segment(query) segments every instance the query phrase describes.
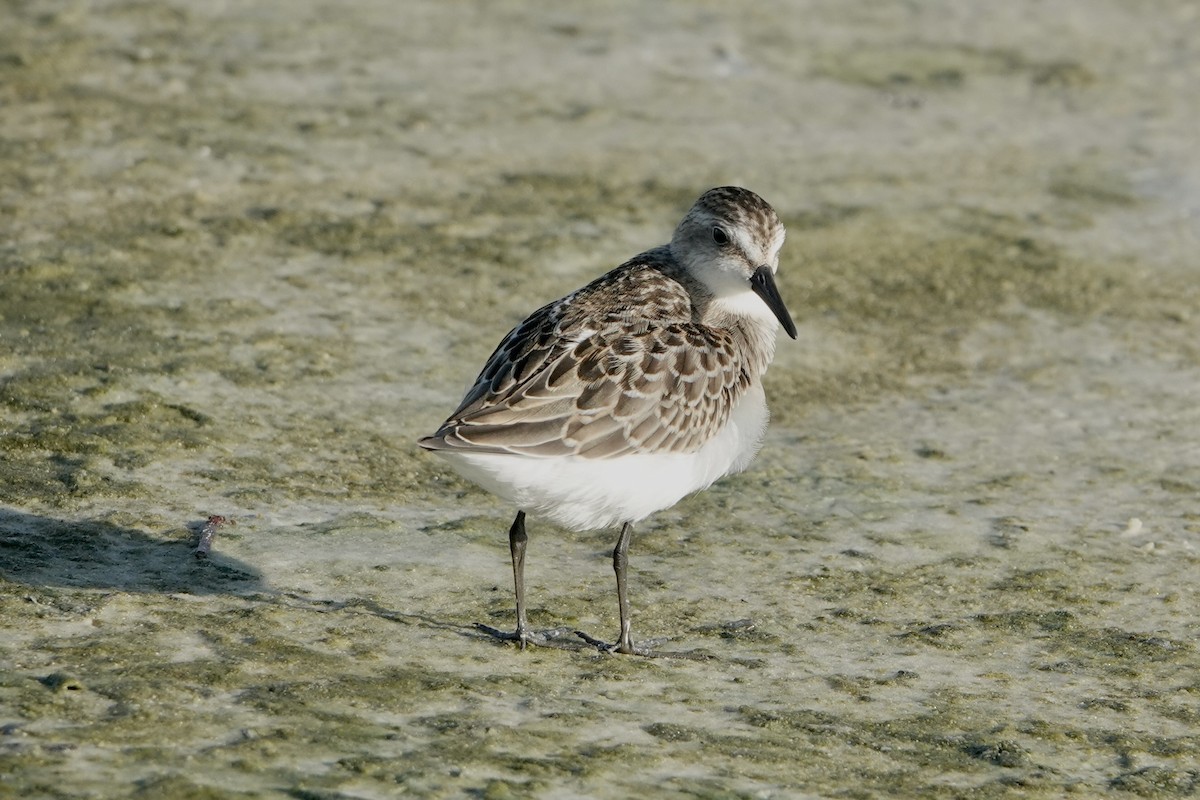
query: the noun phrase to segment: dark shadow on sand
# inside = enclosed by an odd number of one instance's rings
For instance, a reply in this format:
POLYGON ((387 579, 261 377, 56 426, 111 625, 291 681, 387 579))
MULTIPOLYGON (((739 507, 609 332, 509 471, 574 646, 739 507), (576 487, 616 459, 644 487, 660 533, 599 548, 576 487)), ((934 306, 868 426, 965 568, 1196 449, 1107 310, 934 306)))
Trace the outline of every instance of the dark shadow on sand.
POLYGON ((218 545, 207 559, 198 559, 192 554, 196 538, 191 534, 176 541, 154 537, 143 531, 100 521, 67 521, 0 508, 0 578, 34 587, 90 588, 152 593, 243 594, 266 589, 261 573, 249 565, 221 554, 218 545))

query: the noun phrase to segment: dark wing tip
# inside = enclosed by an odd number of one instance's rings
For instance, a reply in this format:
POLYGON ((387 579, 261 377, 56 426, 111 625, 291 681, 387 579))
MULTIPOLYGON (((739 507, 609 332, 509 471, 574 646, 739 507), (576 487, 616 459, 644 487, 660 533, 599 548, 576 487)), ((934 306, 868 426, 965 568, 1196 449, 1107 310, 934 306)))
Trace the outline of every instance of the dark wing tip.
POLYGON ((435 435, 423 437, 416 442, 422 448, 428 450, 435 450, 446 449, 445 444, 444 435, 435 435))

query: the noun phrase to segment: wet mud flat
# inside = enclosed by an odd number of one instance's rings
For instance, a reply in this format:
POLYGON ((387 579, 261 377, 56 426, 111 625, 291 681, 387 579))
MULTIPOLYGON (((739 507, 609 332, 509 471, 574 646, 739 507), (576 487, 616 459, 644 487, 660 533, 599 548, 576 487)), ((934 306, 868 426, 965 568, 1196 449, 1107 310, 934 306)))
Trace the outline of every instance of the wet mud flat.
MULTIPOLYGON (((624 797, 927 797, 1192 796, 1200 791, 1200 664, 1196 586, 1200 532, 1200 160, 1193 143, 1200 107, 1180 101, 1200 77, 1192 5, 1014 3, 994 10, 778 2, 735 13, 716 3, 546 9, 526 4, 261 3, 249 8, 182 4, 31 2, 0 11, 0 797, 624 797), (801 337, 783 342, 766 382, 773 427, 753 469, 646 521, 630 548, 634 635, 698 659, 623 659, 587 649, 515 651, 475 629, 513 624, 505 531, 514 511, 463 482, 412 443, 439 423, 498 339, 527 312, 663 239, 703 188, 743 183, 775 204, 789 230, 779 277, 801 337), (227 516, 205 560, 192 553, 208 515, 227 516)), ((572 535, 531 518, 527 577, 531 624, 612 636, 617 623, 608 531, 572 535)))

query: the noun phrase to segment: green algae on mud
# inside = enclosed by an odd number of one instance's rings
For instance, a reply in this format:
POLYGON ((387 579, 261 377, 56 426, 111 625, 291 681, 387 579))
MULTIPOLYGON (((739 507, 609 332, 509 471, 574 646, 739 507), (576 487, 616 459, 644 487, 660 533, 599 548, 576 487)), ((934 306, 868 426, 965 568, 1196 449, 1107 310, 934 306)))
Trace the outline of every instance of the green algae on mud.
MULTIPOLYGON (((729 9, 712 4, 530 11, 523 3, 491 4, 473 25, 446 4, 191 6, 115 1, 92 5, 28 3, 0 12, 0 498, 0 766, 0 797, 146 797, 629 796, 1058 797, 1065 793, 1173 797, 1197 792, 1196 491, 1197 284, 1192 273, 1196 110, 1177 101, 1198 71, 1184 36, 1192 4, 1163 3, 1153 16, 1110 2, 1065 19, 1034 3, 970 11, 951 5, 729 9), (471 627, 512 624, 504 508, 421 455, 410 441, 436 424, 496 341, 525 314, 665 237, 700 190, 743 182, 776 204, 790 230, 780 280, 802 340, 782 343, 766 385, 776 421, 756 467, 647 521, 632 545, 635 632, 712 655, 707 662, 622 660, 586 651, 510 650, 471 627), (218 512, 237 517, 206 563, 192 557, 193 521, 218 512)), ((529 560, 531 620, 604 634, 616 627, 607 531, 575 536, 532 521, 529 560)))
MULTIPOLYGON (((456 667, 436 668, 417 656, 402 666, 378 650, 381 634, 396 633, 396 621, 347 606, 300 622, 307 630, 278 638, 279 621, 297 619, 279 599, 263 598, 249 605, 223 600, 192 659, 172 664, 153 661, 120 630, 55 642, 57 659, 71 662, 90 680, 27 680, 1 686, 6 701, 40 722, 27 724, 33 743, 46 735, 37 725, 82 726, 73 746, 119 748, 135 763, 151 755, 159 771, 143 785, 180 791, 207 772, 209 791, 253 790, 273 795, 273 786, 288 785, 310 792, 354 793, 401 786, 417 792, 509 791, 535 793, 607 781, 619 791, 635 790, 650 775, 672 796, 751 793, 764 782, 786 791, 813 785, 855 785, 868 794, 956 796, 969 785, 989 796, 1010 796, 1015 775, 1028 796, 1054 796, 1064 789, 1060 773, 1067 764, 1126 757, 1131 765, 1112 780, 1130 784, 1151 779, 1184 793, 1190 781, 1187 769, 1137 766, 1140 758, 1185 759, 1198 742, 1183 724, 1179 733, 1110 735, 1103 726, 1130 713, 1116 702, 1122 677, 1117 662, 1142 664, 1136 679, 1146 687, 1145 699, 1172 714, 1189 709, 1194 688, 1171 680, 1192 652, 1183 642, 1143 641, 1138 653, 1095 646, 1092 632, 1068 615, 1054 613, 999 625, 995 619, 964 622, 959 638, 972 631, 1067 634, 1036 642, 1057 673, 1095 684, 1095 693, 1075 726, 1037 717, 999 724, 989 707, 1009 702, 1023 678, 996 674, 937 693, 935 710, 904 714, 909 695, 935 675, 905 669, 801 678, 817 707, 797 708, 779 691, 798 677, 772 668, 727 673, 733 685, 712 684, 711 673, 726 674, 720 663, 660 662, 491 647, 478 637, 439 644, 459 653, 456 667), (315 751, 339 753, 335 763, 297 780, 288 764, 315 751), (638 705, 648 703, 684 710, 670 721, 648 722, 638 705), (710 769, 704 777, 687 768, 698 749, 710 769), (848 693, 860 710, 847 716, 834 698, 848 693), (367 644, 367 650, 347 659, 351 642, 367 644), (1085 652, 1090 660, 1066 665, 1085 652)), ((67 770, 70 752, 19 747, 5 756, 59 778, 64 797, 96 785, 67 770)), ((811 642, 825 639, 828 625, 846 629, 836 636, 863 636, 864 620, 838 616, 811 620, 811 642)), ((931 595, 900 589, 890 614, 915 614, 931 595)), ((144 623, 144 636, 170 636, 181 621, 159 611, 144 623)), ((899 650, 944 650, 944 644, 903 638, 899 650)), ((889 581, 876 573, 867 578, 882 586, 889 581)), ((954 651, 978 647, 963 640, 954 651)), ((997 600, 1011 591, 998 586, 997 600)))
MULTIPOLYGON (((1096 575, 1095 560, 1028 541, 1012 508, 998 507, 982 545, 938 539, 936 513, 962 502, 962 485, 909 489, 920 469, 964 468, 962 448, 945 430, 923 431, 908 453, 884 452, 908 420, 894 421, 864 445, 852 441, 861 418, 832 425, 829 442, 803 428, 819 408, 870 407, 918 376, 949 389, 975 380, 961 350, 981 325, 1024 325, 1026 309, 1072 324, 1101 317, 1153 322, 1163 288, 1136 282, 1121 265, 1079 261, 1011 221, 952 212, 938 229, 862 212, 801 219, 793 228, 785 292, 802 299, 805 323, 838 328, 846 350, 819 375, 776 368, 768 378, 781 444, 754 470, 652 520, 633 553, 638 635, 679 637, 717 656, 709 666, 629 661, 588 653, 512 652, 471 633, 468 620, 506 625, 512 614, 499 516, 446 508, 446 496, 489 502, 372 429, 367 419, 287 406, 323 362, 315 387, 359 378, 353 337, 274 333, 281 314, 255 302, 141 316, 116 293, 88 305, 88 291, 65 281, 38 295, 46 271, 14 272, 23 303, 5 307, 5 325, 28 326, 28 312, 59 302, 57 316, 4 385, 3 401, 19 425, 6 441, 15 502, 38 501, 67 515, 76 504, 143 503, 155 494, 155 467, 185 463, 187 481, 219 486, 218 500, 260 507, 308 499, 431 505, 442 517, 423 524, 355 512, 297 527, 249 525, 211 565, 195 565, 167 508, 121 518, 114 531, 44 515, 33 540, 7 528, 5 617, 29 643, 0 693, 15 722, 3 757, 28 787, 56 797, 104 792, 132 771, 145 796, 349 795, 405 790, 425 794, 537 795, 605 786, 634 794, 652 783, 671 796, 736 796, 854 786, 862 796, 1046 795, 1105 786, 1156 796, 1186 795, 1196 783, 1185 761, 1194 750, 1195 686, 1177 678, 1197 663, 1190 641, 1103 623, 1103 610, 1130 597, 1129 583, 1096 575), (165 350, 87 332, 127 324, 151 342, 175 331, 188 346, 165 350), (34 358, 84 341, 106 370, 67 358, 51 369, 34 358), (162 372, 183 383, 198 376, 215 392, 173 390, 150 378, 162 372), (490 564, 466 563, 464 544, 493 552, 490 564), (344 550, 371 550, 358 564, 331 566, 344 550), (106 770, 90 776, 77 765, 102 753, 106 770), (248 564, 262 564, 278 587, 268 592, 248 564), (822 464, 797 468, 789 459, 796 449, 822 464), (931 535, 924 561, 902 556, 931 535), (254 349, 230 356, 226 348, 244 336, 254 349), (1040 698, 1030 686, 1053 686, 1062 699, 1040 698), (1047 557, 1071 562, 1071 570, 1038 566, 1047 557), (1010 654, 999 663, 973 657, 990 651, 1010 654), (210 332, 214 312, 224 318, 225 332, 210 332)), ((454 285, 385 287, 378 261, 406 241, 392 221, 353 214, 300 240, 305 223, 280 213, 259 233, 285 253, 324 252, 386 308, 403 308, 432 328, 465 301, 454 285)), ((559 532, 541 525, 531 533, 531 618, 536 625, 611 626, 612 592, 605 565, 608 532, 550 542, 559 532)), ((980 473, 966 465, 966 497, 1000 505, 1038 480, 1020 467, 980 473)), ((550 246, 518 225, 500 244, 482 242, 458 263, 468 276, 497 249, 550 246)), ((553 297, 568 280, 512 259, 529 291, 553 297)), ((478 283, 488 314, 520 315, 529 301, 478 283)), ((148 274, 148 295, 173 293, 180 278, 148 274)), ((436 363, 424 379, 443 384, 461 378, 450 363, 436 363)), ((311 287, 329 263, 288 277, 287 286, 311 287)), ((488 346, 461 336, 451 352, 475 355, 488 346)), ((428 223, 420 248, 454 238, 428 223)), ((374 380, 382 384, 425 368, 416 361, 374 380)))
POLYGON ((1136 317, 1160 315, 1162 302, 1193 292, 1182 284, 1171 288, 1139 282, 1127 265, 1081 260, 1066 254, 1026 224, 965 209, 946 209, 928 219, 907 219, 860 212, 817 225, 805 224, 789 240, 792 262, 783 279, 785 295, 801 298, 792 304, 802 327, 810 327, 813 342, 831 335, 838 345, 836 362, 827 354, 814 370, 774 370, 769 377, 777 418, 789 425, 803 416, 811 405, 867 400, 900 387, 914 375, 936 375, 948 379, 964 371, 962 340, 986 321, 1012 319, 1014 308, 1047 311, 1078 319, 1101 314, 1136 317))
POLYGON ((912 41, 868 47, 848 48, 814 55, 814 69, 818 75, 842 82, 887 90, 959 90, 967 80, 1000 76, 1027 80, 1032 87, 1083 87, 1094 83, 1096 78, 1086 66, 1070 60, 1046 61, 1032 60, 1016 50, 980 48, 967 45, 912 41))
MULTIPOLYGON (((24 366, 4 377, 0 401, 23 421, 5 441, 7 501, 41 495, 44 500, 97 493, 134 496, 145 487, 122 477, 172 450, 181 461, 192 451, 231 451, 243 425, 255 436, 270 435, 254 417, 222 418, 192 390, 186 399, 137 388, 137 400, 115 400, 150 375, 209 380, 220 393, 255 388, 275 402, 290 385, 346 380, 358 354, 346 328, 361 312, 330 310, 321 324, 334 327, 320 334, 280 331, 281 312, 238 297, 192 298, 168 310, 148 303, 146 297, 188 296, 181 283, 190 272, 222 259, 220 241, 232 235, 252 236, 286 257, 315 250, 338 260, 337 278, 381 301, 380 314, 397 307, 427 326, 447 325, 469 307, 473 314, 502 314, 514 322, 529 308, 514 294, 549 300, 571 287, 561 276, 538 269, 567 245, 568 233, 535 234, 550 219, 575 213, 616 225, 632 196, 649 197, 648 187, 598 181, 592 176, 511 176, 481 190, 477 207, 510 209, 475 238, 453 234, 453 222, 410 224, 393 212, 241 214, 251 232, 232 234, 228 217, 193 209, 198 223, 168 240, 187 239, 172 268, 163 269, 164 249, 142 243, 139 259, 84 252, 83 241, 103 238, 112 253, 130 251, 113 219, 74 228, 53 252, 20 253, 10 273, 0 318, 24 366), (431 282, 411 266, 446 258, 452 256, 440 280, 431 282), (486 282, 475 279, 484 264, 502 273, 486 282), (49 453, 72 454, 75 462, 54 465, 49 453), (113 468, 88 471, 88 464, 109 461, 113 468)), ((1015 221, 959 210, 934 225, 863 212, 816 221, 802 215, 785 254, 784 292, 817 337, 830 328, 842 343, 840 358, 811 371, 775 370, 770 378, 778 419, 787 425, 801 418, 810 404, 862 401, 899 387, 912 375, 961 370, 960 341, 971 329, 1017 305, 1077 316, 1104 314, 1143 316, 1163 302, 1180 303, 1187 287, 1139 282, 1127 268, 1072 259, 1015 221)), ((286 414, 290 448, 304 439, 331 449, 327 462, 363 466, 361 481, 343 470, 344 483, 331 487, 318 468, 228 454, 212 465, 199 458, 194 474, 238 486, 237 496, 249 501, 282 490, 359 494, 389 487, 396 497, 407 493, 413 475, 430 475, 428 462, 348 421, 298 411, 286 414), (336 449, 339 441, 352 443, 353 453, 336 449)), ((137 222, 131 238, 161 227, 143 206, 113 213, 137 222)), ((450 350, 480 361, 484 353, 475 337, 452 336, 450 350)), ((288 278, 301 292, 320 276, 288 278)), ((660 190, 664 210, 683 193, 660 190)), ((439 369, 462 371, 454 360, 441 360, 439 369)), ((374 380, 395 382, 386 371, 374 380)))

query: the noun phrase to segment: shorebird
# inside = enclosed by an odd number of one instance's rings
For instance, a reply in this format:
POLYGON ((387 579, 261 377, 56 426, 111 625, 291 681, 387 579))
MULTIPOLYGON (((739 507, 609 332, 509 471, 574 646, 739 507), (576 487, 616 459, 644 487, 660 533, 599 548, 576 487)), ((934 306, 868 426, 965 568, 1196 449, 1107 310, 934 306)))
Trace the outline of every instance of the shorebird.
POLYGON ((746 470, 761 445, 769 416, 761 379, 773 357, 779 325, 795 340, 797 331, 774 281, 786 232, 773 208, 754 192, 738 187, 718 187, 705 192, 685 215, 668 244, 642 253, 576 291, 535 311, 501 341, 458 407, 433 435, 418 440, 420 446, 446 458, 459 473, 519 508, 508 533, 516 597, 516 631, 493 633, 524 646, 547 643, 527 624, 523 574, 527 544, 526 511, 578 531, 621 525, 612 556, 617 585, 620 630, 614 645, 579 634, 590 643, 615 652, 649 654, 633 645, 627 587, 628 550, 634 525, 724 476, 746 470))

